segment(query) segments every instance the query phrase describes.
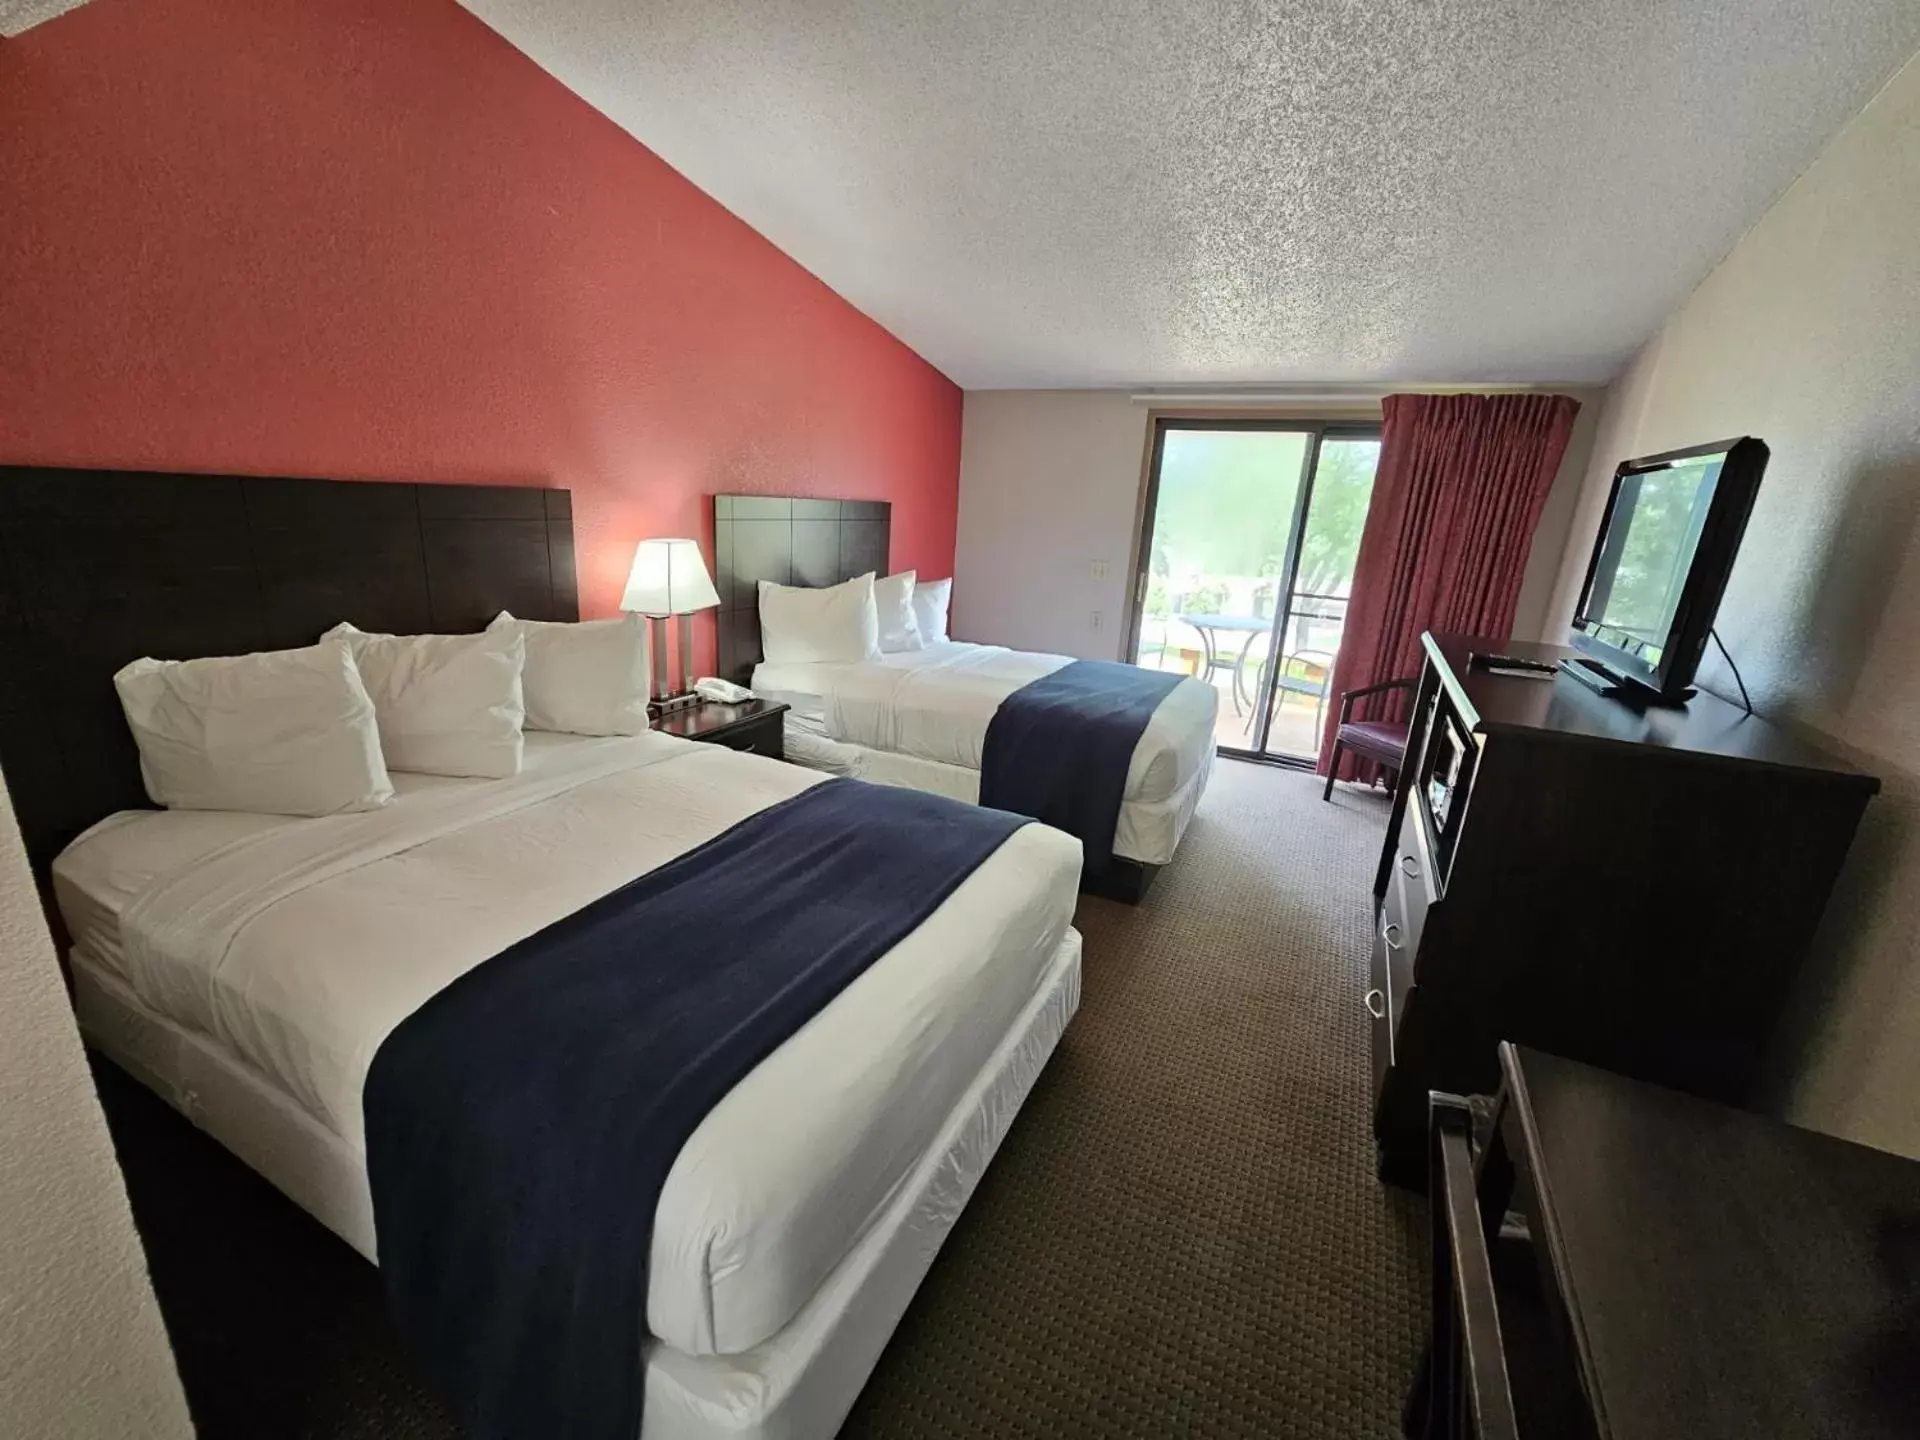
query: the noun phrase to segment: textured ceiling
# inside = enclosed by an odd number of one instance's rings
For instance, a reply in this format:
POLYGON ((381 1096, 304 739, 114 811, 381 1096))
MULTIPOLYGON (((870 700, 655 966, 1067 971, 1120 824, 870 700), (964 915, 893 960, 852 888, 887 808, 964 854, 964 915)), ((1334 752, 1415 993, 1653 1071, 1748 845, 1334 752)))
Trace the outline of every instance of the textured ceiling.
POLYGON ((1611 375, 1920 41, 1920 0, 1244 0, 979 0, 463 0, 517 46, 965 387, 1374 380, 1602 380, 1611 375))
POLYGON ((86 0, 0 0, 0 38, 15 36, 38 24, 78 7, 86 0))

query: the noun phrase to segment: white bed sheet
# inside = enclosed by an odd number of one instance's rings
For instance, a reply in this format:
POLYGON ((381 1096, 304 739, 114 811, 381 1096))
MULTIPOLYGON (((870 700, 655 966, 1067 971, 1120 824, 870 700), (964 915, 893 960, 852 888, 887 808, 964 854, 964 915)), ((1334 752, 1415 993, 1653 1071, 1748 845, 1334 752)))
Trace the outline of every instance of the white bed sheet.
MULTIPOLYGON (((987 728, 1002 701, 1016 690, 1071 663, 1072 658, 952 641, 860 662, 796 665, 760 664, 750 686, 758 694, 790 705, 789 717, 797 726, 838 742, 976 771, 980 768, 987 728)), ((1211 686, 1185 678, 1164 699, 1144 729, 1131 762, 1124 799, 1154 805, 1168 801, 1184 789, 1212 758, 1218 694, 1211 686)))
MULTIPOLYGON (((386 1033, 445 984, 520 938, 821 778, 789 765, 655 735, 601 739, 531 735, 523 774, 500 782, 410 777, 404 795, 380 812, 243 826, 223 838, 205 823, 182 826, 174 864, 163 834, 186 814, 143 812, 102 822, 55 862, 59 890, 90 897, 89 951, 105 911, 117 911, 118 960, 92 952, 143 1008, 210 1042, 268 1080, 317 1125, 363 1156, 360 1096, 366 1070, 386 1033)), ((978 869, 940 909, 734 1089, 689 1140, 667 1181, 655 1218, 648 1328, 676 1350, 692 1356, 750 1351, 784 1326, 871 1226, 1037 987, 1070 922, 1079 861, 1077 843, 1042 826, 1027 826, 978 869)))
MULTIPOLYGON (((788 760, 833 774, 931 792, 972 804, 979 803, 980 772, 887 751, 878 751, 827 739, 789 724, 784 735, 788 760)), ((1152 866, 1170 863, 1208 783, 1215 756, 1211 747, 1203 752, 1200 768, 1183 788, 1161 802, 1126 801, 1122 803, 1114 839, 1115 855, 1152 866)))

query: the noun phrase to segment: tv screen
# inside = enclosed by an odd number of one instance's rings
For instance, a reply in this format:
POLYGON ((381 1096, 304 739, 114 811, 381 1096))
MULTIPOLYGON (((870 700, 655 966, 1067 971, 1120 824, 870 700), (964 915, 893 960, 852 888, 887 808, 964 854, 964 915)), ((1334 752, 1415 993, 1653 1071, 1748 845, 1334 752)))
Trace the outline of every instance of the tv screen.
POLYGON ((1723 453, 1690 457, 1655 471, 1624 476, 1603 536, 1591 587, 1580 617, 1591 638, 1629 652, 1651 667, 1659 667, 1691 572, 1712 499, 1726 457, 1723 453))
POLYGON ((1609 676, 1669 700, 1684 699, 1706 642, 1769 455, 1764 442, 1747 437, 1624 462, 1619 467, 1572 626, 1571 643, 1609 676))

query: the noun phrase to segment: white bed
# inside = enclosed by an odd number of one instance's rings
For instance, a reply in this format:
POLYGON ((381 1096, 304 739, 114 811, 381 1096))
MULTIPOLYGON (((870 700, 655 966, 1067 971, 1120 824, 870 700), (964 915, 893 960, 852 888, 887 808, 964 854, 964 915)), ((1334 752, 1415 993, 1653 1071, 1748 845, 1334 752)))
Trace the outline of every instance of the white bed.
MULTIPOLYGON (((758 695, 790 705, 786 726, 789 758, 817 769, 936 792, 977 804, 980 766, 988 726, 1002 701, 1015 690, 1072 662, 1070 658, 949 640, 860 662, 757 665, 750 686, 758 695)), ((1148 722, 1133 756, 1114 844, 1115 855, 1148 866, 1169 862, 1204 791, 1213 764, 1218 696, 1213 687, 1188 679, 1175 686, 1148 722)))
MULTIPOLYGON (((376 1257, 360 1109, 361 1083, 382 1039, 424 999, 507 945, 823 777, 769 760, 656 735, 596 740, 529 734, 524 772, 499 782, 396 775, 397 801, 382 810, 307 820, 211 812, 131 812, 108 818, 74 843, 53 866, 56 896, 73 937, 76 1004, 88 1037, 371 1260, 376 1257)), ((840 1421, 1078 1003, 1079 943, 1071 923, 1080 855, 1072 839, 1036 824, 1021 829, 929 918, 747 1077, 698 1127, 673 1168, 656 1211, 648 1303, 646 1436, 829 1436, 840 1421)))

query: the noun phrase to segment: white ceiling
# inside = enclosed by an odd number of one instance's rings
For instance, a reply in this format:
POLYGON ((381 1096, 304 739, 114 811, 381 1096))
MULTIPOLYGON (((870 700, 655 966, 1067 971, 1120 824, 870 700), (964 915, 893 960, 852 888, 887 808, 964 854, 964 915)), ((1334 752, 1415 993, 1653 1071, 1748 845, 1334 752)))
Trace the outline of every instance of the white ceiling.
POLYGON ((23 34, 27 29, 80 6, 86 0, 0 0, 0 39, 23 34))
POLYGON ((1326 381, 1606 380, 1920 42, 1919 0, 1137 0, 463 0, 514 44, 966 388, 1326 381))

